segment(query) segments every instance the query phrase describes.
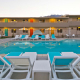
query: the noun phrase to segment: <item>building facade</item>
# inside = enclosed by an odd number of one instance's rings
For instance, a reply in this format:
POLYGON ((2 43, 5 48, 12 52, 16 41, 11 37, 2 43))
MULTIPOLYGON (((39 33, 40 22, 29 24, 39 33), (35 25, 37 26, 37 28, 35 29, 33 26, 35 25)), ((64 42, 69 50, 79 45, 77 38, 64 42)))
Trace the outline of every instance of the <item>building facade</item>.
POLYGON ((56 17, 0 17, 0 34, 3 35, 12 37, 10 36, 14 35, 27 34, 30 36, 32 35, 34 31, 39 30, 45 35, 45 34, 49 34, 51 36, 53 34, 55 34, 56 37, 66 36, 64 35, 69 34, 69 35, 76 34, 74 35, 79 36, 80 34, 80 15, 64 15, 66 16, 56 17))

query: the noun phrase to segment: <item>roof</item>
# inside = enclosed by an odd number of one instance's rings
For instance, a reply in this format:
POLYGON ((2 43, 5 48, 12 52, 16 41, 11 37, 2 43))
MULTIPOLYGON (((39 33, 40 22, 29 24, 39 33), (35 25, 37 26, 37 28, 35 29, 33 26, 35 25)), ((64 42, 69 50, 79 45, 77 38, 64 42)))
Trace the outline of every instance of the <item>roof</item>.
POLYGON ((80 15, 66 15, 66 17, 80 17, 80 15))
POLYGON ((49 19, 53 18, 60 19, 66 19, 70 17, 0 17, 0 19, 6 19, 4 18, 11 19, 28 19, 32 18, 39 19, 49 19))

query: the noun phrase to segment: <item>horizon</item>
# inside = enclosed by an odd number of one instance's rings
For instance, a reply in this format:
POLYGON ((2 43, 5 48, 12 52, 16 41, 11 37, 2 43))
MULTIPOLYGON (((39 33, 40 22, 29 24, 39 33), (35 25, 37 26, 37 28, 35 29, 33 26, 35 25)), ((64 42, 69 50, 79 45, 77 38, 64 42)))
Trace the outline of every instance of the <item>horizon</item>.
POLYGON ((35 1, 31 0, 27 1, 28 0, 13 0, 15 1, 7 0, 0 0, 0 17, 41 17, 53 15, 80 15, 80 11, 79 10, 80 6, 79 3, 80 1, 78 0, 66 0, 68 1, 60 0, 46 0, 48 1, 44 0, 45 1, 41 0, 33 0, 35 1))

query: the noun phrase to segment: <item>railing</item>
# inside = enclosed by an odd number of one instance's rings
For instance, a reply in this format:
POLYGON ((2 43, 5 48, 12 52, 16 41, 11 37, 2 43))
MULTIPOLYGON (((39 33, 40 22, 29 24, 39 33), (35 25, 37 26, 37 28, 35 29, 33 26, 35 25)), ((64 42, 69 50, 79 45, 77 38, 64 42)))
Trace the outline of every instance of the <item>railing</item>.
POLYGON ((74 27, 75 26, 79 27, 80 25, 80 21, 68 21, 69 25, 70 26, 74 27))
POLYGON ((51 23, 47 22, 43 23, 37 22, 33 23, 25 22, 11 22, 9 23, 0 23, 0 27, 69 27, 68 23, 66 22, 59 22, 51 23))
POLYGON ((70 21, 66 22, 56 22, 52 23, 48 22, 41 23, 43 22, 36 22, 32 23, 28 22, 10 22, 8 23, 0 22, 0 27, 70 27, 68 26, 72 27, 76 26, 79 27, 80 25, 80 21, 70 21))

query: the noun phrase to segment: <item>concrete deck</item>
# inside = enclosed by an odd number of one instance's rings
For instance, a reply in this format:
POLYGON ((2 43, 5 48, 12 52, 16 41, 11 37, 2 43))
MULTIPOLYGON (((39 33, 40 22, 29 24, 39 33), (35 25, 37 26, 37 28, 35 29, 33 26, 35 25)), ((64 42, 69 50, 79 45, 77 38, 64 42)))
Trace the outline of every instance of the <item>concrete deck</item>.
MULTIPOLYGON (((0 39, 0 44, 3 43, 5 43, 11 41, 23 41, 21 40, 14 40, 11 38, 6 38, 4 39, 0 39)), ((67 39, 73 39, 80 40, 80 38, 56 38, 56 40, 53 40, 49 39, 51 40, 46 40, 46 41, 59 41, 67 39)), ((29 39, 27 40, 22 40, 25 41, 34 41, 29 39)), ((38 41, 45 41, 45 40, 43 40, 39 39, 38 41)), ((36 41, 38 40, 33 40, 36 41)))

